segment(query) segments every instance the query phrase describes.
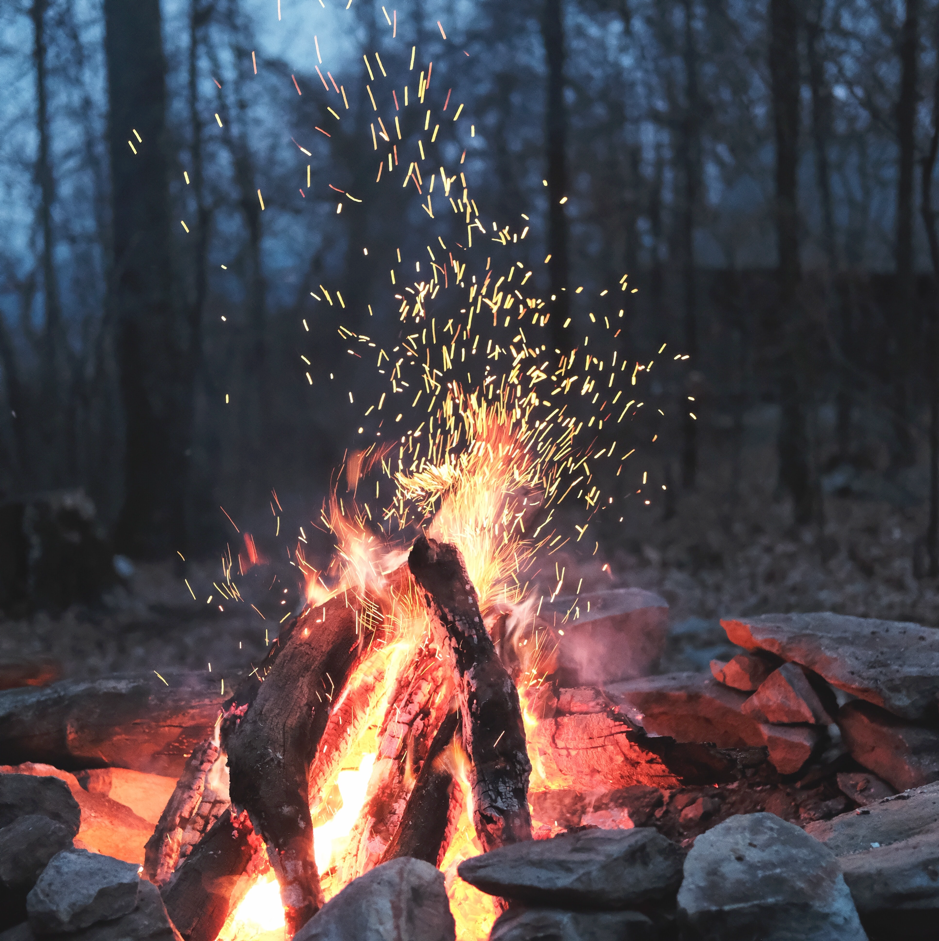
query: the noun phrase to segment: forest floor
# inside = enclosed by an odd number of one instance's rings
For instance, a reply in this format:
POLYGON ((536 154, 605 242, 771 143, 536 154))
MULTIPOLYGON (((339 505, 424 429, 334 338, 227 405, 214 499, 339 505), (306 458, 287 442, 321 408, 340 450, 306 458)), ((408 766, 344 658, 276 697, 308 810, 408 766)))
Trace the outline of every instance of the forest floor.
MULTIPOLYGON (((837 467, 826 476, 825 521, 822 526, 794 528, 788 503, 777 498, 775 457, 771 439, 761 433, 733 456, 717 436, 701 449, 701 471, 695 491, 679 495, 667 519, 662 498, 646 506, 641 499, 628 500, 622 523, 607 526, 598 552, 563 550, 543 567, 543 580, 551 582, 560 566, 567 569, 564 594, 574 590, 576 577, 584 591, 616 586, 640 587, 657 592, 668 601, 675 638, 688 637, 665 660, 668 669, 707 669, 707 660, 727 643, 716 620, 722 616, 776 612, 832 611, 860 616, 912 621, 939 628, 939 579, 916 577, 914 561, 927 522, 921 468, 899 481, 874 472, 837 467)), ((87 678, 127 670, 210 670, 221 678, 235 676, 263 658, 267 640, 277 634, 279 620, 295 607, 301 595, 289 578, 296 570, 257 570, 240 584, 245 603, 231 603, 212 585, 221 583, 219 562, 193 564, 186 574, 198 601, 171 564, 139 565, 128 585, 112 592, 98 609, 75 607, 59 615, 40 612, 24 619, 0 621, 0 660, 47 658, 60 665, 62 676, 87 678)))

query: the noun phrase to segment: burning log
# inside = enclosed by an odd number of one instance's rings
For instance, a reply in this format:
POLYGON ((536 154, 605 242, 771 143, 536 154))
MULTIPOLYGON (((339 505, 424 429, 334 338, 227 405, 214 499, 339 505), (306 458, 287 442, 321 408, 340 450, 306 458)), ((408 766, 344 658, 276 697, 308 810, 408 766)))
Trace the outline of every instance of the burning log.
POLYGON ((531 766, 526 749, 525 734, 517 689, 503 666, 484 625, 476 595, 458 550, 452 545, 421 537, 416 541, 409 556, 409 567, 424 595, 428 611, 449 637, 459 681, 458 692, 462 722, 462 740, 470 761, 474 825, 485 851, 509 844, 531 839, 531 823, 527 794, 531 766))
POLYGON ((52 764, 65 769, 100 767, 120 767, 148 773, 178 777, 193 749, 212 734, 222 702, 216 678, 202 673, 167 675, 168 682, 151 672, 142 674, 124 674, 91 681, 67 680, 44 687, 26 687, 0 692, 0 764, 18 764, 29 761, 52 764))
POLYGON ((183 839, 187 825, 197 812, 202 801, 209 773, 221 755, 219 746, 210 739, 197 746, 190 757, 173 793, 162 814, 153 834, 146 844, 144 870, 149 880, 160 887, 170 879, 180 860, 183 839))
POLYGON ((409 666, 401 673, 392 692, 379 734, 379 744, 366 801, 352 834, 343 864, 343 881, 347 881, 370 870, 381 861, 400 825, 406 806, 410 778, 420 771, 438 728, 446 716, 447 705, 452 695, 451 671, 445 660, 441 660, 435 647, 425 643, 409 666))
POLYGON ((230 809, 225 811, 199 842, 162 891, 165 907, 174 925, 186 941, 215 941, 230 914, 248 891, 264 860, 262 842, 245 817, 233 817, 230 809))
POLYGON ((256 830, 265 842, 280 885, 289 934, 295 933, 322 905, 322 892, 313 853, 313 831, 309 805, 308 773, 327 724, 332 699, 340 694, 365 639, 356 610, 338 596, 297 621, 271 661, 265 681, 259 685, 241 720, 223 727, 231 777, 232 804, 247 811, 256 830))
POLYGON ((438 729, 409 799, 398 830, 385 852, 382 862, 401 857, 412 857, 438 866, 446 850, 448 842, 447 836, 455 817, 454 811, 461 805, 454 798, 460 796, 459 787, 445 761, 445 752, 460 731, 460 711, 452 711, 438 729))

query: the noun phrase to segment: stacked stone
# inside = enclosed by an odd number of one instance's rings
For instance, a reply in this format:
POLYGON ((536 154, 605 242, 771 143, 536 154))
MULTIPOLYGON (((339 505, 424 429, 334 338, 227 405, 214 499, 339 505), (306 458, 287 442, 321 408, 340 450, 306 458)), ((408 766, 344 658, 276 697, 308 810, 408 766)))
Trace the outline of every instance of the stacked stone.
POLYGON ((74 847, 73 842, 80 829, 81 809, 64 781, 54 777, 23 774, 0 774, 0 938, 4 941, 27 941, 69 938, 81 941, 181 941, 166 913, 157 887, 139 877, 139 865, 74 847))

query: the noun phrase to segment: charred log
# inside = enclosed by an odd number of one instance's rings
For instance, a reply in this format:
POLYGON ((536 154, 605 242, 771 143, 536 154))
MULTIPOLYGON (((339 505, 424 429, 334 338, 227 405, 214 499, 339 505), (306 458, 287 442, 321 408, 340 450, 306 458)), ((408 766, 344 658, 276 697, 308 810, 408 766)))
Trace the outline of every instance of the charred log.
POLYGON ((164 810, 156 827, 145 848, 144 872, 149 880, 160 887, 170 879, 180 860, 186 828, 197 814, 205 794, 208 776, 221 754, 219 746, 211 739, 200 744, 191 755, 171 797, 164 810))
POLYGON ((409 799, 399 827, 394 838, 385 851, 382 862, 404 856, 416 858, 438 866, 446 850, 448 832, 451 826, 454 793, 459 787, 445 759, 445 753, 460 730, 460 711, 454 711, 448 715, 438 730, 409 799))
POLYGON ((229 723, 224 743, 229 756, 232 804, 247 811, 256 830, 264 839, 280 885, 289 934, 293 934, 322 906, 322 893, 313 853, 313 831, 309 805, 308 773, 325 730, 333 698, 339 696, 364 641, 356 611, 339 596, 310 612, 295 624, 270 666, 270 670, 238 724, 229 723))
POLYGON ((485 628, 476 595, 458 550, 452 545, 421 537, 415 542, 409 557, 409 567, 422 591, 429 613, 449 638, 459 682, 458 691, 462 721, 461 738, 470 761, 470 782, 472 786, 474 826, 485 851, 531 838, 531 821, 527 797, 531 766, 526 749, 525 733, 517 689, 506 671, 485 628))
POLYGON ((18 764, 26 761, 48 763, 67 770, 94 767, 118 767, 170 776, 179 776, 194 748, 211 736, 222 704, 216 679, 206 674, 167 675, 168 684, 152 673, 118 675, 93 681, 64 681, 42 688, 27 687, 0 692, 0 764, 18 764))
POLYGON ((367 798, 352 834, 343 864, 343 881, 347 881, 370 870, 381 861, 401 822, 406 806, 410 784, 421 769, 436 732, 446 716, 447 705, 452 696, 451 670, 445 660, 441 660, 435 647, 425 644, 409 666, 401 672, 392 691, 379 734, 377 757, 370 780, 367 798))
POLYGON ((244 817, 234 819, 229 809, 212 826, 161 892, 167 912, 179 932, 186 941, 215 941, 230 914, 246 894, 264 862, 262 842, 244 817))

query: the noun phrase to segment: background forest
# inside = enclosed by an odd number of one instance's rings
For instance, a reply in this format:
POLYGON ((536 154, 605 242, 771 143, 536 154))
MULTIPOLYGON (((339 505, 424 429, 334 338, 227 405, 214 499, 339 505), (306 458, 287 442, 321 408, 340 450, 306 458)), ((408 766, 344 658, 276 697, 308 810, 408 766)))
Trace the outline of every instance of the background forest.
MULTIPOLYGON (((376 181, 373 89, 390 124, 390 93, 428 68, 428 95, 463 112, 440 139, 441 160, 468 177, 486 229, 529 228, 518 248, 542 297, 553 295, 558 348, 571 344, 604 288, 624 307, 621 355, 646 364, 668 343, 665 361, 643 380, 648 407, 631 425, 639 453, 628 473, 599 481, 619 509, 599 522, 601 551, 622 578, 660 588, 683 613, 713 615, 727 608, 818 607, 938 622, 939 226, 934 185, 939 144, 939 4, 926 0, 397 0, 397 6, 359 0, 11 0, 0 7, 0 493, 10 500, 44 490, 84 488, 118 551, 136 560, 215 556, 234 533, 219 507, 276 553, 271 490, 284 508, 283 540, 316 515, 342 457, 375 432, 360 407, 377 388, 373 365, 349 347, 349 330, 392 348, 404 332, 388 272, 427 265, 426 209, 403 188, 376 181), (647 477, 655 499, 633 499, 647 477)), ((429 133, 413 100, 396 135, 402 149, 429 133)), ((458 240, 466 227, 457 216, 439 228, 458 240)), ((327 552, 328 536, 308 530, 314 551, 327 552)))

